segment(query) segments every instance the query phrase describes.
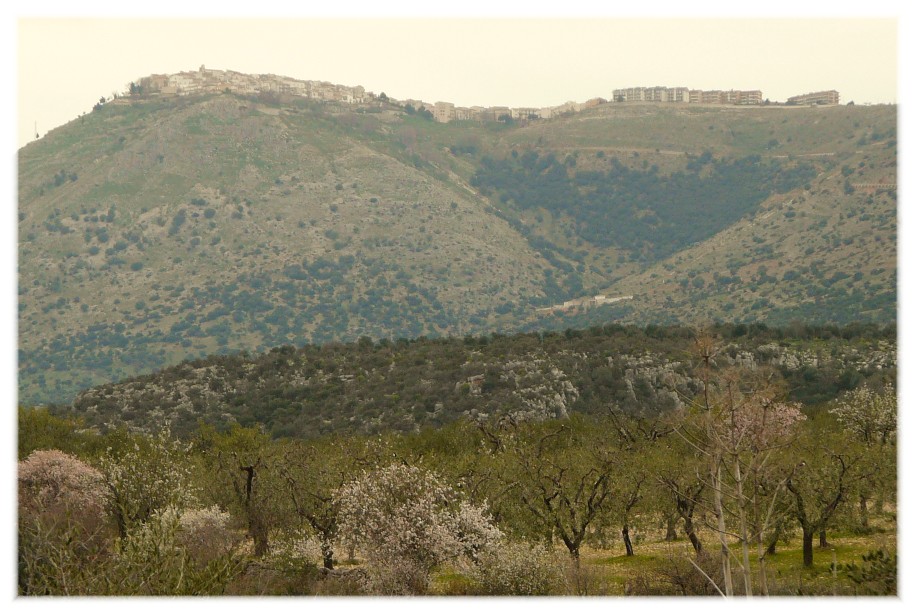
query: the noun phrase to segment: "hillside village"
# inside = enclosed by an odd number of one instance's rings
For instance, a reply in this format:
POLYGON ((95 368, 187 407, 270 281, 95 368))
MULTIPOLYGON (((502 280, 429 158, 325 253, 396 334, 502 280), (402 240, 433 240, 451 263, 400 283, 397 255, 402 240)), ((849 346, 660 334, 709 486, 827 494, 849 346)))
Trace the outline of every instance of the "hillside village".
MULTIPOLYGON (((129 96, 185 96, 229 91, 241 95, 271 94, 283 98, 300 97, 322 102, 362 107, 386 102, 399 105, 410 111, 427 112, 430 118, 441 123, 456 121, 522 121, 551 118, 587 109, 610 102, 603 98, 597 97, 582 103, 571 101, 555 106, 538 108, 534 107, 481 106, 463 107, 444 101, 429 103, 414 99, 396 100, 383 93, 377 95, 361 86, 346 86, 320 81, 302 80, 271 74, 250 75, 229 70, 208 69, 202 64, 198 70, 173 74, 152 74, 130 84, 129 96)), ((636 87, 613 90, 611 101, 615 103, 640 102, 728 105, 761 105, 770 103, 759 90, 700 90, 683 87, 657 87, 636 87)), ((837 105, 840 99, 837 91, 831 90, 794 96, 788 99, 787 105, 837 105)))

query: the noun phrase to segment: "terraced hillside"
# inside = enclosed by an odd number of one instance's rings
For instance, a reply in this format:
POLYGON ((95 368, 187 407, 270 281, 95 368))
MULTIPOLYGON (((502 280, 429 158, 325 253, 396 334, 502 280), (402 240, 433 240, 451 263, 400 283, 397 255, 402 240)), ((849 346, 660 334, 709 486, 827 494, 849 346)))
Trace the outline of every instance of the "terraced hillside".
POLYGON ((433 123, 391 104, 360 110, 225 94, 166 100, 121 99, 57 129, 19 151, 19 312, 20 402, 69 401, 78 390, 209 354, 293 344, 475 333, 563 327, 587 320, 632 322, 732 320, 743 321, 895 321, 895 192, 856 185, 895 183, 895 107, 767 108, 744 109, 607 104, 577 115, 522 125, 433 123), (545 313, 536 309, 592 294, 633 295, 631 300, 587 310, 545 313))

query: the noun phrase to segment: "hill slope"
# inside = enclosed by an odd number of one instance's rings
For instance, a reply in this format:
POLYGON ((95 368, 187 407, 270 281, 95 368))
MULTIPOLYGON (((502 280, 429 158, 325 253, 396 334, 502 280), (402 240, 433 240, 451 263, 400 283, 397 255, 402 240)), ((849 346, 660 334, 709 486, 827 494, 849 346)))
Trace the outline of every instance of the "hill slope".
MULTIPOLYGON (((286 345, 258 355, 213 356, 80 393, 71 407, 61 407, 97 428, 124 426, 153 433, 168 424, 176 435, 190 435, 201 421, 223 428, 235 423, 250 427, 261 425, 274 436, 311 437, 336 432, 378 433, 387 430, 412 431, 465 418, 483 420, 507 416, 517 421, 559 418, 575 412, 599 415, 615 412, 650 417, 685 406, 702 388, 701 359, 696 356, 693 330, 679 327, 642 328, 607 326, 563 333, 500 335, 477 337, 326 344, 295 349, 286 345)), ((896 349, 892 330, 873 326, 815 329, 799 326, 791 330, 729 325, 710 330, 722 336, 715 364, 720 368, 770 369, 790 399, 813 404, 827 401, 867 380, 878 386, 895 380, 896 349)))
POLYGON ((19 156, 20 400, 25 403, 69 400, 80 389, 216 352, 260 350, 281 344, 563 327, 590 319, 632 322, 734 320, 894 321, 895 191, 865 192, 851 184, 895 183, 895 107, 713 109, 608 104, 579 115, 523 125, 435 124, 390 105, 356 111, 301 102, 285 103, 227 95, 119 102, 75 120, 22 149, 19 156), (632 300, 583 312, 538 314, 536 308, 598 293, 633 296, 632 300), (516 189, 541 180, 556 190, 516 189))

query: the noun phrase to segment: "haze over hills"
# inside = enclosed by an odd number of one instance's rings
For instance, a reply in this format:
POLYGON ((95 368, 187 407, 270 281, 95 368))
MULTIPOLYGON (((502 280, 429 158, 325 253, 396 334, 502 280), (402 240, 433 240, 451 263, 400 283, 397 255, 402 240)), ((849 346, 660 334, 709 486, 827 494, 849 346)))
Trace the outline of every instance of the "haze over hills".
POLYGON ((894 322, 896 303, 896 107, 726 107, 609 103, 567 116, 530 122, 436 123, 414 109, 379 101, 354 107, 290 98, 225 93, 175 98, 129 98, 102 106, 21 149, 19 157, 20 403, 66 402, 82 389, 204 355, 333 341, 553 329, 604 321, 633 323, 710 321, 894 322), (593 295, 632 298, 601 305, 564 303, 593 295))

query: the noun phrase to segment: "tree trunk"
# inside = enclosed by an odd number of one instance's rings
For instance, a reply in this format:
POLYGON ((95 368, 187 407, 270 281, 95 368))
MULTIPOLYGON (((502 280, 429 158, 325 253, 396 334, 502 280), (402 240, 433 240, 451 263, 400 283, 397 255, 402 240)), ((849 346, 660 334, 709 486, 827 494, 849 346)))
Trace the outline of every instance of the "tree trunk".
POLYGON ((684 529, 697 555, 702 553, 702 545, 695 531, 690 515, 684 519, 684 529))
POLYGON ((803 535, 802 539, 803 545, 803 563, 804 567, 811 567, 813 563, 813 541, 814 533, 811 529, 803 528, 803 535))
POLYGON ((268 529, 265 523, 257 516, 254 516, 249 525, 250 532, 254 541, 254 553, 255 557, 263 557, 269 552, 268 529))
POLYGON ((721 486, 722 480, 721 476, 722 470, 720 462, 718 462, 716 471, 712 470, 712 485, 714 492, 714 511, 717 519, 718 529, 718 536, 721 547, 721 556, 722 574, 724 579, 725 589, 725 594, 727 597, 734 596, 730 560, 730 554, 728 545, 726 540, 727 536, 725 519, 723 507, 721 486))
POLYGON ((332 542, 328 539, 322 538, 320 545, 324 568, 332 571, 334 567, 333 558, 333 551, 332 542))
POLYGON ((254 555, 261 558, 269 552, 268 531, 268 527, 262 517, 260 511, 255 503, 253 493, 256 465, 239 466, 241 471, 246 473, 245 494, 244 504, 246 513, 248 517, 248 527, 249 533, 254 542, 254 555))
POLYGON ((826 530, 823 528, 819 533, 819 544, 820 548, 827 548, 831 545, 827 542, 826 535, 826 530))
POLYGON ((745 498, 743 494, 743 481, 739 459, 737 456, 734 460, 734 473, 737 489, 739 516, 740 540, 741 548, 743 556, 743 561, 741 572, 743 576, 745 592, 745 596, 752 596, 752 583, 750 567, 749 553, 750 541, 748 533, 746 517, 746 507, 745 498))
POLYGON ((775 530, 767 547, 766 551, 766 555, 776 555, 776 548, 782 529, 782 525, 779 521, 775 526, 775 530))
POLYGON ((626 556, 634 556, 634 552, 629 534, 629 529, 627 524, 625 524, 622 529, 623 543, 624 541, 626 552, 626 556))
POLYGON ((678 537, 676 530, 677 517, 673 516, 668 516, 666 519, 666 530, 665 541, 669 542, 671 541, 675 541, 678 537))
POLYGON ((860 519, 861 527, 865 529, 869 527, 868 516, 868 511, 867 498, 865 494, 861 494, 859 498, 859 507, 860 519))

